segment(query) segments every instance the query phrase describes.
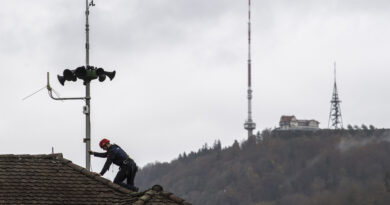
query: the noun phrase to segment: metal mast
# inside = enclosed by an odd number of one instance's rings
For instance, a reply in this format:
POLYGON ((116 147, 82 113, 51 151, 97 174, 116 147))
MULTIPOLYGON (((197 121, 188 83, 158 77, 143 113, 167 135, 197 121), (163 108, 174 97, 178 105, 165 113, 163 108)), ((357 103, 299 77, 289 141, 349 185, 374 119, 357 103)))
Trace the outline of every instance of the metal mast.
POLYGON ((91 97, 90 92, 90 83, 92 80, 99 79, 100 82, 103 82, 107 77, 111 80, 115 77, 116 71, 109 72, 100 67, 90 66, 89 61, 89 18, 89 6, 95 6, 93 0, 86 0, 86 9, 85 13, 86 21, 85 27, 86 35, 86 41, 85 45, 86 51, 86 57, 85 66, 80 66, 73 70, 67 69, 63 70, 63 76, 57 75, 58 79, 60 83, 64 86, 65 81, 77 81, 77 79, 83 80, 86 88, 86 92, 85 97, 70 97, 66 98, 54 97, 52 93, 54 91, 51 87, 49 81, 49 72, 47 75, 47 88, 49 92, 50 97, 55 100, 85 100, 85 105, 83 108, 83 112, 86 117, 86 136, 83 140, 84 143, 86 143, 86 148, 85 152, 86 156, 86 169, 90 171, 90 156, 89 152, 91 149, 91 128, 90 115, 91 111, 90 106, 91 97))
POLYGON ((244 124, 244 128, 248 131, 248 138, 252 136, 253 136, 253 131, 256 127, 256 125, 253 121, 252 118, 252 106, 251 102, 252 98, 251 79, 251 17, 250 19, 251 15, 251 2, 252 1, 248 0, 248 88, 247 92, 248 106, 248 117, 244 124))
MULTIPOLYGON (((84 108, 84 113, 86 117, 86 138, 84 138, 84 143, 86 143, 86 169, 90 171, 90 160, 91 158, 89 152, 91 149, 91 133, 90 112, 90 98, 91 100, 90 93, 90 83, 89 81, 85 83, 86 89, 86 101, 85 99, 86 104, 84 108)), ((86 50, 86 66, 84 67, 88 68, 89 66, 89 15, 89 5, 94 6, 94 4, 93 0, 89 4, 89 0, 86 0, 86 9, 85 13, 86 19, 85 29, 86 33, 86 42, 85 46, 86 50)))
POLYGON ((330 115, 329 113, 328 128, 334 127, 332 128, 337 129, 342 129, 343 127, 342 117, 341 113, 341 109, 340 105, 341 101, 339 100, 337 88, 336 77, 336 62, 334 62, 334 84, 332 98, 330 102, 331 102, 330 115))

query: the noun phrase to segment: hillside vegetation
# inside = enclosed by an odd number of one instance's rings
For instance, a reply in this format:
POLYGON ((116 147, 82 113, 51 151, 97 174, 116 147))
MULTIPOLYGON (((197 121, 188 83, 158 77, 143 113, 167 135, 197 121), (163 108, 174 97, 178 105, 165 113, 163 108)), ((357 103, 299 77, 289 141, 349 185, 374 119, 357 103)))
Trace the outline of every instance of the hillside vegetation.
POLYGON ((236 140, 232 146, 222 149, 220 142, 216 142, 210 147, 206 145, 197 152, 180 154, 178 158, 169 163, 156 163, 145 166, 138 174, 136 178, 136 184, 144 189, 155 184, 161 184, 164 188, 197 205, 332 205, 390 205, 390 173, 390 149, 390 130, 380 129, 351 130, 320 130, 315 132, 277 131, 263 130, 262 135, 263 140, 251 138, 240 144, 236 140))

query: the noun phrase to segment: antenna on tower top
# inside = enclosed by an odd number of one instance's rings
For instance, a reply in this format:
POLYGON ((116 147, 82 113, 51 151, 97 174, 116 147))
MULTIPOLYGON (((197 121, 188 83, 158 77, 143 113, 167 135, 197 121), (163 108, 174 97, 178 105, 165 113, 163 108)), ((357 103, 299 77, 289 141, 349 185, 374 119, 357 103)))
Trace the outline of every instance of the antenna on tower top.
POLYGON ((334 81, 336 84, 336 62, 334 62, 334 81))
POLYGON ((328 123, 328 128, 334 127, 332 128, 337 129, 342 129, 343 127, 342 117, 341 112, 341 106, 340 108, 341 101, 339 100, 337 87, 336 78, 336 62, 334 62, 334 85, 332 97, 331 101, 331 105, 328 123))
POLYGON ((244 128, 248 131, 248 138, 253 136, 253 131, 256 127, 256 125, 253 121, 252 118, 252 106, 251 102, 252 98, 251 79, 251 2, 252 1, 248 0, 248 66, 248 88, 247 92, 248 106, 248 117, 244 124, 244 128))

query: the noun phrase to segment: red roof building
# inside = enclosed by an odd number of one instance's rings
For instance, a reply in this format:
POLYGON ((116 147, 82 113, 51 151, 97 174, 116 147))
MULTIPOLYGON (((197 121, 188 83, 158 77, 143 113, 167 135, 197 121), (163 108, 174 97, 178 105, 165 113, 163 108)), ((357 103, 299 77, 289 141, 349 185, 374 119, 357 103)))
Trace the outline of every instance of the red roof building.
POLYGON ((280 127, 279 126, 278 130, 316 130, 320 129, 319 126, 319 122, 315 120, 298 120, 294 115, 290 116, 286 116, 282 115, 279 123, 280 127))

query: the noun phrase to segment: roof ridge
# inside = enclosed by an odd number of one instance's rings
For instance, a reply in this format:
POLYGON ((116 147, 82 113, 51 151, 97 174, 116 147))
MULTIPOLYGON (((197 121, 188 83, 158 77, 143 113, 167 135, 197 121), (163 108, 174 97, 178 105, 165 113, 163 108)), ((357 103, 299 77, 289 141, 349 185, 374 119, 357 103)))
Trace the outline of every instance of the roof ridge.
POLYGON ((160 195, 165 197, 181 205, 192 205, 192 204, 177 196, 170 192, 164 191, 163 187, 160 185, 156 184, 151 188, 144 191, 137 201, 132 204, 137 205, 143 205, 147 203, 148 201, 152 199, 154 195, 160 195))
POLYGON ((33 155, 27 154, 6 154, 0 155, 0 158, 34 158, 51 159, 63 159, 63 154, 61 153, 55 153, 51 154, 37 154, 33 155))

